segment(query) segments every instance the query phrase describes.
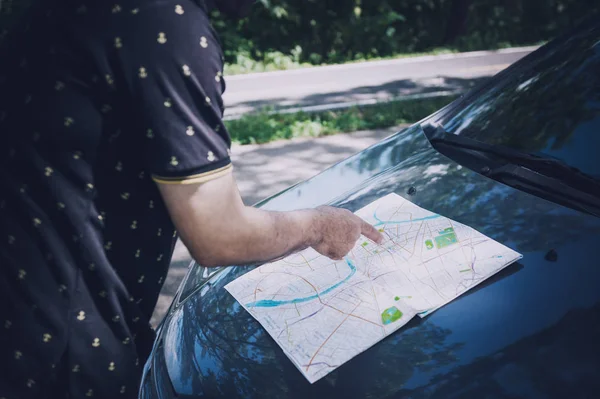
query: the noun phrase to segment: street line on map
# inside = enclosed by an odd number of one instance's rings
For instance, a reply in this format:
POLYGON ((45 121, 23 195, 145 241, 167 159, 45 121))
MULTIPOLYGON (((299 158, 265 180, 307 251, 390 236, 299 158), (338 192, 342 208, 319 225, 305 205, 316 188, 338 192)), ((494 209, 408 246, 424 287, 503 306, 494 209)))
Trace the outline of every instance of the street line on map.
MULTIPOLYGON (((313 361, 322 348, 335 333, 347 320, 350 316, 350 314, 349 313, 346 317, 334 330, 325 340, 319 347, 310 360, 308 365, 306 365, 306 370, 308 371, 309 367, 310 368, 313 361)), ((354 312, 362 302, 360 302, 353 310, 352 312, 354 312)))

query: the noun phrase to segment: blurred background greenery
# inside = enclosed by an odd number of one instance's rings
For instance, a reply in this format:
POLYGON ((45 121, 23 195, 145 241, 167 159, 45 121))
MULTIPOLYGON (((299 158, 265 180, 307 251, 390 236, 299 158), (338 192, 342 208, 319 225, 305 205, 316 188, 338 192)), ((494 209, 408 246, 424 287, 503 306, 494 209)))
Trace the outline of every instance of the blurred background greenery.
MULTIPOLYGON (((225 75, 291 69, 309 66, 464 51, 485 50, 544 43, 579 23, 583 18, 600 18, 600 0, 290 0, 257 0, 250 16, 241 20, 227 19, 215 11, 212 16, 213 24, 221 39, 226 60, 225 75)), ((413 122, 428 115, 451 101, 455 97, 448 97, 402 102, 390 102, 371 107, 356 107, 344 110, 315 113, 276 114, 267 110, 226 123, 233 140, 242 144, 267 142, 273 140, 307 136, 313 137, 357 130, 378 128, 413 122)), ((16 22, 20 13, 37 0, 0 0, 0 36, 16 22)))
POLYGON ((588 16, 600 14, 600 2, 587 0, 333 0, 258 0, 249 17, 239 21, 226 20, 215 11, 214 24, 222 39, 229 74, 293 68, 308 65, 330 64, 429 53, 481 50, 535 44, 549 40, 588 16))
MULTIPOLYGON (((600 16, 600 1, 593 0, 334 0, 258 0, 249 17, 235 21, 224 18, 217 12, 213 13, 214 25, 222 40, 229 74, 289 69, 303 66, 350 62, 411 55, 491 49, 522 45, 537 44, 548 40, 587 17, 594 15, 600 16)), ((21 11, 37 0, 0 0, 0 33, 14 22, 21 11)))

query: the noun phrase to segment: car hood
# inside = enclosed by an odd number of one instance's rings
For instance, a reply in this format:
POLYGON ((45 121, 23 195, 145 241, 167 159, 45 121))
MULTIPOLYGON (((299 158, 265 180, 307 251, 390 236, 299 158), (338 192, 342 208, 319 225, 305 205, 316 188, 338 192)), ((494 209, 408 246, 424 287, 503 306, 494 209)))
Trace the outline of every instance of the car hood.
POLYGON ((157 346, 175 392, 180 396, 243 398, 368 397, 379 398, 397 395, 415 397, 498 394, 496 397, 564 394, 573 398, 598 385, 599 351, 596 338, 600 332, 600 270, 595 249, 600 241, 600 219, 562 207, 489 179, 462 167, 433 149, 419 125, 415 125, 262 203, 262 208, 284 210, 329 203, 355 211, 382 196, 394 192, 422 207, 470 226, 524 255, 522 259, 424 319, 415 318, 401 329, 315 383, 309 384, 264 329, 222 287, 250 269, 242 267, 226 268, 217 273, 185 300, 173 308, 163 324, 157 346))

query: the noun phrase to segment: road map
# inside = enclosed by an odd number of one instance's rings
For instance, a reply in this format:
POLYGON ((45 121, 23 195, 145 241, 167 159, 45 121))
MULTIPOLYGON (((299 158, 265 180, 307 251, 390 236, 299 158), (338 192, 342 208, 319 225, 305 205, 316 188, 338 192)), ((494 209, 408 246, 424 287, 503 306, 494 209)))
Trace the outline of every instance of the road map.
POLYGON ((355 213, 381 231, 386 239, 379 245, 362 236, 351 252, 341 261, 333 261, 310 248, 275 262, 262 265, 228 284, 225 288, 268 332, 311 384, 403 326, 415 316, 425 317, 520 258, 520 254, 467 226, 426 210, 395 194, 390 194, 375 201, 355 213))

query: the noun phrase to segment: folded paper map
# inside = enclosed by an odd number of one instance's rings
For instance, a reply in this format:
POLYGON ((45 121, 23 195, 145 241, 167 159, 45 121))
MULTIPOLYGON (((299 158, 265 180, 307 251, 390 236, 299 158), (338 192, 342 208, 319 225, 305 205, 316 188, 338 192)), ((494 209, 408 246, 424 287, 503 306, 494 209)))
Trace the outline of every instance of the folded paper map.
POLYGON ((263 265, 234 280, 225 287, 246 310, 265 328, 309 382, 313 383, 406 324, 415 315, 423 317, 451 301, 520 258, 520 254, 467 226, 426 210, 395 194, 390 194, 373 202, 355 213, 381 231, 386 239, 380 246, 362 236, 350 253, 341 261, 333 261, 310 248, 275 262, 263 265))

